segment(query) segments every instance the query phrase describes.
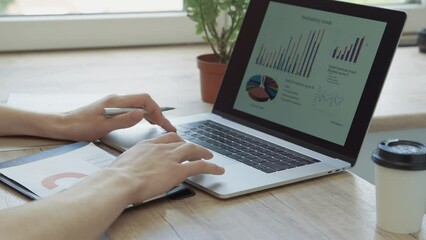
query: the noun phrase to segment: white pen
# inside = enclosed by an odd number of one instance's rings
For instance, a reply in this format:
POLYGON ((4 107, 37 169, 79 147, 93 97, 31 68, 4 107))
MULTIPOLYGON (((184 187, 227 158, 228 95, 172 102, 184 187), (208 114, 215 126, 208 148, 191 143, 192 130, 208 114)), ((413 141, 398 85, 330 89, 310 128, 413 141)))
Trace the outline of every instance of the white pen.
MULTIPOLYGON (((137 109, 139 109, 143 110, 144 113, 148 113, 150 112, 142 108, 104 108, 104 114, 106 117, 110 117, 121 114, 127 113, 137 109)), ((161 111, 167 111, 175 109, 174 107, 160 107, 161 111)))

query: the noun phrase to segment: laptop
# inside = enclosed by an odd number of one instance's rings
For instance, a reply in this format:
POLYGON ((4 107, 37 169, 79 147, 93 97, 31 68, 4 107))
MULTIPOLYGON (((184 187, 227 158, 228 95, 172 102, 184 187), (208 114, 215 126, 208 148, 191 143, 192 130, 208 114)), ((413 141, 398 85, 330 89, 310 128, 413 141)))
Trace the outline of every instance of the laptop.
MULTIPOLYGON (((347 170, 354 166, 382 88, 406 18, 405 14, 397 11, 333 1, 305 0, 258 0, 250 2, 246 15, 212 112, 172 119, 172 123, 178 128, 178 133, 186 140, 209 148, 215 155, 210 161, 226 168, 224 176, 199 175, 188 178, 188 183, 219 198, 228 198, 347 170)), ((102 141, 124 150, 141 140, 165 133, 157 127, 139 124, 134 127, 112 132, 102 141)))

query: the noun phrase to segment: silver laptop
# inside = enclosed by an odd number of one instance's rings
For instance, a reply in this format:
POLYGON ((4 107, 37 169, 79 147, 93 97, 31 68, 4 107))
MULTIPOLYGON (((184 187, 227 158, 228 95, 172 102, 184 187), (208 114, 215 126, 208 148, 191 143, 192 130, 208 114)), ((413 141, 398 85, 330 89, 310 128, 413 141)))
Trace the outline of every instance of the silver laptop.
MULTIPOLYGON (((200 175, 188 178, 187 182, 219 198, 227 198, 346 170, 354 165, 380 93, 406 18, 404 13, 388 10, 333 1, 303 0, 257 0, 250 3, 231 59, 215 104, 211 113, 172 119, 173 124, 178 127, 178 133, 188 141, 204 146, 213 151, 214 157, 211 161, 225 168, 225 175, 200 175)), ((132 128, 112 132, 102 141, 125 150, 134 145, 137 141, 164 133, 160 129, 149 125, 139 124, 132 128)))

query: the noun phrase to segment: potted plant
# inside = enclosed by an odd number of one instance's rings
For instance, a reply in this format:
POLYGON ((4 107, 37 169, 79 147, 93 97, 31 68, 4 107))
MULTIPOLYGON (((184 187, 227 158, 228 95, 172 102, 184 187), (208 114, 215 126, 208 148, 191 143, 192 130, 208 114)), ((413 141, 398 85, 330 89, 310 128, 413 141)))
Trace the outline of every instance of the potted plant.
POLYGON ((14 2, 14 0, 0 0, 0 14, 4 12, 3 11, 8 7, 8 5, 14 2))
POLYGON ((214 103, 223 78, 226 67, 232 53, 236 39, 244 17, 249 1, 250 0, 184 0, 184 6, 188 17, 196 23, 196 34, 202 35, 202 39, 209 44, 212 50, 212 54, 205 54, 197 57, 197 64, 200 70, 200 79, 202 100, 210 103, 214 103))

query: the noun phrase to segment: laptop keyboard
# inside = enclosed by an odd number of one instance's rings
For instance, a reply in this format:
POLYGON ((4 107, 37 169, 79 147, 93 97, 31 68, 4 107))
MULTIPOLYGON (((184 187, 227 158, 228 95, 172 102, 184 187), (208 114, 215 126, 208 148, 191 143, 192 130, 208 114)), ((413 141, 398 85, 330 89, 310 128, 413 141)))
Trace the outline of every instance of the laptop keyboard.
POLYGON ((315 163, 320 161, 316 159, 309 157, 291 150, 274 144, 220 124, 209 120, 183 124, 177 126, 179 135, 185 139, 231 158, 262 171, 268 173, 284 170, 315 163))

